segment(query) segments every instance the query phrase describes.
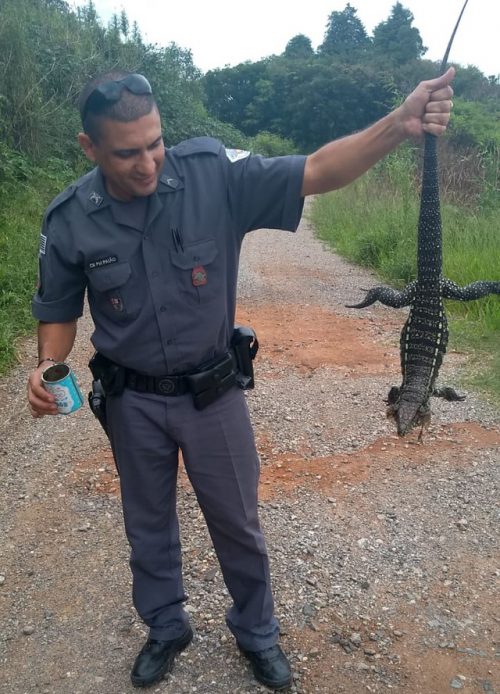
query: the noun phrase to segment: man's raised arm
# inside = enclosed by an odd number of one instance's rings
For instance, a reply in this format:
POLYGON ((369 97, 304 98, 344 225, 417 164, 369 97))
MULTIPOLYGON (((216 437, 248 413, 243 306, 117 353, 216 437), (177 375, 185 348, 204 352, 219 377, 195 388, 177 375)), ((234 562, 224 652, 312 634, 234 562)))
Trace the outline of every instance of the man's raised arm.
POLYGON ((453 91, 450 85, 456 71, 451 67, 445 74, 435 79, 421 82, 399 107, 383 118, 364 130, 329 143, 307 157, 302 190, 303 196, 331 191, 343 187, 357 178, 409 137, 420 137, 425 131, 434 135, 440 135, 445 131, 450 118, 453 91))

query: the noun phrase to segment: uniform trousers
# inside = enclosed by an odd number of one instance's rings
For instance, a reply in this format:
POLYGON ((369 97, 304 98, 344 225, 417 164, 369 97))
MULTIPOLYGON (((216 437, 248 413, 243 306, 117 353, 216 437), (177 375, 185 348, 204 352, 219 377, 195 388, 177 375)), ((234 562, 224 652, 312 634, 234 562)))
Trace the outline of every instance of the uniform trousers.
POLYGON ((150 638, 164 640, 175 638, 184 632, 188 622, 188 616, 183 608, 186 597, 183 587, 181 549, 176 503, 176 495, 179 448, 182 454, 186 471, 204 515, 225 582, 233 601, 226 615, 227 625, 240 645, 246 650, 259 650, 270 647, 278 641, 279 627, 274 611, 267 551, 258 518, 257 501, 259 462, 244 392, 234 387, 204 410, 195 410, 190 394, 172 397, 140 393, 126 389, 122 395, 108 397, 107 410, 110 439, 120 477, 125 529, 131 549, 130 563, 133 579, 133 600, 138 613, 150 630, 150 638))

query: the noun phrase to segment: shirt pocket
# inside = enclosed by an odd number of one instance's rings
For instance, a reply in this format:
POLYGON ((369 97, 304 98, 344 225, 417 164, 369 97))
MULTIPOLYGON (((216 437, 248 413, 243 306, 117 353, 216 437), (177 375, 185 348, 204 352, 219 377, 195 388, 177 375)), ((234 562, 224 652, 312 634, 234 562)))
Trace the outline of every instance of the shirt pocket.
POLYGON ((182 294, 195 303, 206 303, 213 300, 218 296, 221 289, 221 274, 217 267, 218 248, 214 239, 209 239, 187 245, 181 250, 171 249, 170 254, 171 263, 176 269, 177 284, 182 294))
POLYGON ((88 272, 89 292, 89 303, 92 309, 118 322, 130 320, 136 317, 140 310, 140 301, 138 292, 134 292, 132 285, 132 272, 130 264, 126 261, 95 269, 88 272))

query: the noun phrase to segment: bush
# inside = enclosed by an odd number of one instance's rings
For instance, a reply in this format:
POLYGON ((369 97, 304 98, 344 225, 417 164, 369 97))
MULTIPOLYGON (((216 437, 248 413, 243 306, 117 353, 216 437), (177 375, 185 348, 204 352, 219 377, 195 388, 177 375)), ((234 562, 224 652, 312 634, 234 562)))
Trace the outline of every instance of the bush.
POLYGON ((253 152, 269 157, 273 157, 297 153, 296 147, 291 140, 281 137, 275 134, 263 131, 251 139, 251 148, 253 152))

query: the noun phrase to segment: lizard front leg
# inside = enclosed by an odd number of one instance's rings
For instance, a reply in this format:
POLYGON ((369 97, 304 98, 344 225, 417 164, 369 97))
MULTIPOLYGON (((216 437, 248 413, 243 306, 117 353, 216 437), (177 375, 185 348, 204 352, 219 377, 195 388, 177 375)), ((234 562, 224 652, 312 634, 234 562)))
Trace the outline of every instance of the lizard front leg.
POLYGON ((405 287, 401 292, 389 287, 378 286, 369 290, 364 300, 358 304, 345 306, 351 308, 363 308, 371 305, 377 301, 389 307, 398 308, 404 307, 410 305, 415 295, 416 280, 405 287))
POLYGON ((500 281, 476 281, 465 286, 461 287, 456 283, 448 279, 442 279, 442 296, 447 299, 452 299, 460 301, 466 301, 475 300, 486 296, 490 294, 500 294, 500 281))

